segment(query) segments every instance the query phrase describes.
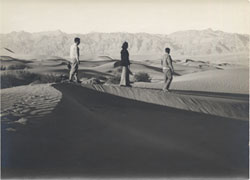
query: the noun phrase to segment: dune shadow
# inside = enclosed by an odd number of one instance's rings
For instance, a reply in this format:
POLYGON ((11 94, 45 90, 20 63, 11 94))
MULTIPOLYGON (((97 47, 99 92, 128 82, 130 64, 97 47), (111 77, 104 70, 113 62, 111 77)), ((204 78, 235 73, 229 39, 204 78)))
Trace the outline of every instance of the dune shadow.
MULTIPOLYGON (((97 78, 102 80, 106 80, 108 77, 112 77, 113 76, 107 73, 97 71, 88 69, 81 69, 79 70, 78 71, 78 77, 81 78, 97 78)), ((67 75, 69 74, 69 70, 65 68, 66 69, 58 69, 52 71, 54 72, 67 75)))
POLYGON ((184 94, 197 95, 202 96, 219 97, 231 98, 236 99, 234 98, 245 100, 249 100, 249 94, 243 94, 235 93, 213 92, 199 91, 181 90, 177 90, 175 89, 170 91, 174 93, 184 94))
POLYGON ((82 87, 69 84, 57 84, 53 86, 62 93, 62 100, 51 114, 38 121, 35 127, 31 125, 19 134, 2 133, 2 177, 128 177, 248 177, 248 122, 241 121, 166 107, 127 99, 82 87))
MULTIPOLYGON (((216 92, 200 91, 190 90, 186 90, 170 89, 170 91, 169 93, 179 94, 188 95, 200 96, 215 97, 219 97, 231 99, 239 99, 249 101, 249 94, 232 93, 216 92)), ((163 90, 159 88, 137 87, 136 86, 132 88, 134 88, 145 89, 158 91, 162 91, 163 90)))
POLYGON ((143 66, 151 70, 157 71, 158 72, 162 72, 162 68, 152 66, 140 63, 137 63, 133 62, 132 65, 134 64, 143 66))
POLYGON ((13 58, 10 56, 0 56, 0 62, 12 62, 27 63, 32 63, 35 61, 29 60, 25 60, 14 58, 13 58))
MULTIPOLYGON (((162 74, 162 68, 158 67, 156 67, 144 64, 140 63, 132 63, 132 67, 133 65, 134 64, 144 66, 144 67, 157 72, 161 72, 162 74)), ((176 72, 174 72, 173 75, 177 76, 181 76, 182 75, 176 72)))

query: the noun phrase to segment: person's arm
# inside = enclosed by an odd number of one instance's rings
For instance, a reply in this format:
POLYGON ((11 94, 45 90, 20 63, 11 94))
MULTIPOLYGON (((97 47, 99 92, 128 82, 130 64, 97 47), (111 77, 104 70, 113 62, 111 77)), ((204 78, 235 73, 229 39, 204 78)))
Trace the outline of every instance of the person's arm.
POLYGON ((129 53, 127 51, 127 56, 128 66, 130 69, 130 63, 131 65, 129 58, 129 53))
POLYGON ((79 47, 76 47, 76 57, 78 64, 80 64, 79 55, 79 47))
POLYGON ((166 64, 167 58, 167 56, 165 54, 162 56, 161 63, 163 69, 164 63, 166 64))
POLYGON ((172 71, 173 73, 174 71, 174 69, 172 63, 172 59, 170 55, 169 54, 170 67, 172 71))
POLYGON ((124 55, 123 51, 120 52, 121 56, 121 60, 120 65, 123 66, 124 66, 124 55))

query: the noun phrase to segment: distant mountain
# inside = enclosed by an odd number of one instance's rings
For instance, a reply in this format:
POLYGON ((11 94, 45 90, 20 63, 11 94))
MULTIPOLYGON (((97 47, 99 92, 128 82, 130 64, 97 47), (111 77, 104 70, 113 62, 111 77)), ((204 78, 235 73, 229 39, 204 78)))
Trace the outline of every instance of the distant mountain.
POLYGON ((220 31, 214 31, 210 29, 202 30, 201 31, 193 30, 176 32, 168 35, 140 33, 100 33, 76 34, 67 34, 61 31, 54 31, 34 33, 30 33, 22 31, 20 32, 14 32, 7 34, 0 34, 1 48, 6 48, 16 53, 23 54, 32 54, 39 55, 58 56, 65 57, 69 56, 69 48, 73 41, 74 37, 79 36, 81 39, 80 49, 81 47, 81 54, 85 57, 97 56, 102 55, 114 57, 119 57, 122 42, 127 41, 129 44, 129 51, 132 57, 141 56, 150 59, 159 58, 164 51, 164 47, 170 47, 173 57, 183 59, 193 57, 217 57, 235 55, 242 55, 247 56, 249 51, 249 35, 227 33, 220 31))

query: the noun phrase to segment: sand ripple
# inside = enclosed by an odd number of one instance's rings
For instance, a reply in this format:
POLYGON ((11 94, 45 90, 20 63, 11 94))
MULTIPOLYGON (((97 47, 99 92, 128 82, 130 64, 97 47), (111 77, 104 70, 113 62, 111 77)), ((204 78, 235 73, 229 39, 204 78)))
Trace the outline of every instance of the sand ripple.
POLYGON ((57 90, 48 84, 43 84, 41 85, 36 85, 22 86, 5 89, 1 90, 1 116, 2 126, 6 131, 10 131, 15 132, 18 126, 26 125, 32 122, 36 118, 40 118, 51 113, 61 99, 62 95, 60 91, 57 90))

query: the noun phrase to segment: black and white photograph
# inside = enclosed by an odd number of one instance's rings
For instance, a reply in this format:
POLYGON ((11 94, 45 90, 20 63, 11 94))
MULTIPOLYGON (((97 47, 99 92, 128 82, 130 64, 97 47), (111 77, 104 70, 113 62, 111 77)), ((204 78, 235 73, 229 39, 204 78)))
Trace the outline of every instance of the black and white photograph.
POLYGON ((29 0, 0 0, 0 69, 1 85, 0 91, 1 103, 0 109, 1 129, 1 179, 45 179, 132 180, 179 180, 249 179, 249 106, 250 0, 244 0, 29 0))

